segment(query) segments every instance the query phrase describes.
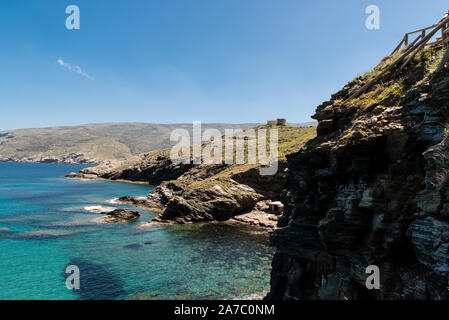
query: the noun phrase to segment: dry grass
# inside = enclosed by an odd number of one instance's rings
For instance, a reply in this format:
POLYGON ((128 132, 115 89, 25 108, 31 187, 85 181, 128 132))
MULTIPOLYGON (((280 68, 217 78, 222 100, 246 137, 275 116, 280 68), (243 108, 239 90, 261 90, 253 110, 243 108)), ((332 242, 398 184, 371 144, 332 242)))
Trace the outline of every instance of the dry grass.
MULTIPOLYGON (((278 129, 278 150, 279 160, 282 161, 286 159, 286 155, 299 151, 306 142, 316 136, 316 127, 277 126, 260 126, 253 128, 257 131, 259 129, 267 129, 267 154, 269 151, 269 129, 278 129)), ((232 184, 230 177, 236 174, 250 170, 250 169, 259 167, 259 164, 248 164, 247 149, 245 145, 245 164, 230 164, 218 172, 207 178, 199 181, 191 181, 188 179, 178 179, 177 183, 192 190, 199 189, 206 189, 211 186, 218 185, 224 188, 231 186, 232 184)), ((235 148, 234 150, 234 161, 235 159, 235 148)))

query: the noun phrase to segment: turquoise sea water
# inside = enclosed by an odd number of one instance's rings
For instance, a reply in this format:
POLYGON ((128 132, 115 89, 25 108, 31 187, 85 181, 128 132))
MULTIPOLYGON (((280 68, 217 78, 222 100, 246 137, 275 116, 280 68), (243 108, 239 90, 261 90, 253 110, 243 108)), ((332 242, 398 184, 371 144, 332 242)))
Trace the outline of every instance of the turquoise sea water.
POLYGON ((127 207, 123 205, 111 204, 109 200, 123 195, 144 196, 151 190, 150 186, 115 182, 85 181, 62 178, 66 173, 81 170, 82 165, 0 163, 0 299, 222 299, 245 298, 254 294, 262 295, 268 291, 273 249, 267 246, 267 235, 244 227, 230 226, 226 224, 209 224, 137 228, 138 224, 148 221, 154 214, 138 209, 142 216, 138 221, 125 224, 101 224, 91 221, 103 215, 87 212, 84 208, 88 206, 104 206, 127 207), (67 265, 76 265, 80 268, 81 287, 78 291, 67 290, 65 283, 65 269, 67 265))

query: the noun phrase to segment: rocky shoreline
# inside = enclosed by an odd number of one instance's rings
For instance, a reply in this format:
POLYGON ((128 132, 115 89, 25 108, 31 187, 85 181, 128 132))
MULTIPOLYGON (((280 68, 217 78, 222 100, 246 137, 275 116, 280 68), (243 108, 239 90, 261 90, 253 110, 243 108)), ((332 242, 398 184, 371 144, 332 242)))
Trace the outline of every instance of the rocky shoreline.
POLYGON ((69 154, 69 155, 61 157, 44 156, 34 157, 0 157, 0 162, 5 162, 28 163, 47 163, 68 164, 75 164, 96 165, 100 164, 104 162, 97 159, 85 158, 84 154, 69 154))
MULTIPOLYGON (((275 229, 279 216, 270 210, 266 203, 279 200, 284 191, 286 162, 284 158, 280 158, 277 174, 270 176, 260 176, 258 165, 231 165, 223 164, 209 165, 186 163, 188 164, 174 164, 170 158, 170 149, 152 152, 120 161, 110 162, 94 167, 84 169, 77 173, 68 173, 67 178, 139 182, 157 186, 145 198, 121 197, 118 201, 158 213, 151 223, 175 223, 180 224, 217 221, 229 221, 246 224, 253 227, 270 231, 275 229)), ((286 127, 280 129, 280 140, 289 147, 284 152, 289 153, 299 149, 310 137, 315 136, 315 127, 286 127)))
POLYGON ((144 181, 136 181, 123 179, 109 180, 111 179, 102 178, 96 175, 87 174, 83 174, 72 172, 65 175, 65 178, 84 180, 107 181, 110 182, 128 183, 133 184, 141 184, 148 185, 148 183, 144 181))
POLYGON ((113 207, 107 208, 100 206, 94 206, 92 207, 86 207, 85 210, 93 213, 97 213, 105 215, 105 217, 101 217, 93 220, 95 222, 110 223, 124 223, 136 220, 140 217, 140 213, 137 211, 121 208, 115 208, 113 207))
MULTIPOLYGON (((262 201, 257 204, 255 209, 249 212, 234 216, 224 222, 231 223, 242 224, 262 231, 273 232, 276 228, 280 216, 269 212, 268 211, 267 201, 262 201)), ((159 202, 152 201, 150 197, 137 197, 125 196, 117 199, 114 203, 130 205, 149 211, 160 214, 164 211, 165 207, 159 202)), ((146 227, 154 225, 175 224, 179 222, 167 219, 161 219, 160 217, 157 217, 146 223, 139 225, 139 227, 146 227)), ((184 222, 187 223, 194 223, 192 222, 184 222)))

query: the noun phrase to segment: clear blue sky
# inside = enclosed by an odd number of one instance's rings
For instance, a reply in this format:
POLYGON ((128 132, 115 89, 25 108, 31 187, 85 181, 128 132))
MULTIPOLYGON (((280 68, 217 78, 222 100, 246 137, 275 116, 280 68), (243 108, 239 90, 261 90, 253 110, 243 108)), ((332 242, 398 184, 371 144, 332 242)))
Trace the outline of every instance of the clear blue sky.
POLYGON ((447 0, 346 0, 342 1, 328 0, 117 0, 19 0, 0 0, 0 130, 29 127, 39 127, 100 122, 134 121, 164 123, 189 123, 196 119, 205 122, 262 122, 269 118, 284 117, 293 122, 309 121, 315 107, 355 76, 368 70, 393 49, 405 32, 435 23, 449 7, 447 0), (79 5, 81 13, 81 30, 68 31, 65 26, 65 7, 71 4, 79 5), (381 9, 381 29, 377 31, 365 29, 365 8, 373 3, 381 9))

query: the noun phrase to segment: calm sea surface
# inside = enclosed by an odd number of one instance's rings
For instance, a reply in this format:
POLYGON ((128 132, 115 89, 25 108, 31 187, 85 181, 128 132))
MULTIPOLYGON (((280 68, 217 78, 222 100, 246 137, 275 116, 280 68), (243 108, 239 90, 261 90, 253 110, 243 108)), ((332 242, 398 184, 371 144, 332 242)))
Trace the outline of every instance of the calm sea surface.
POLYGON ((138 209, 142 216, 138 221, 124 224, 100 224, 92 221, 102 215, 86 211, 85 207, 96 206, 132 208, 127 206, 110 203, 110 200, 123 195, 144 196, 151 190, 151 186, 112 182, 71 180, 63 177, 66 173, 81 170, 82 165, 0 163, 0 299, 222 299, 245 298, 266 293, 269 289, 269 278, 273 249, 267 246, 267 235, 242 227, 231 226, 224 224, 210 224, 137 228, 138 224, 149 221, 155 214, 138 209), (67 290, 65 283, 67 265, 77 265, 81 273, 81 288, 77 291, 67 290))

